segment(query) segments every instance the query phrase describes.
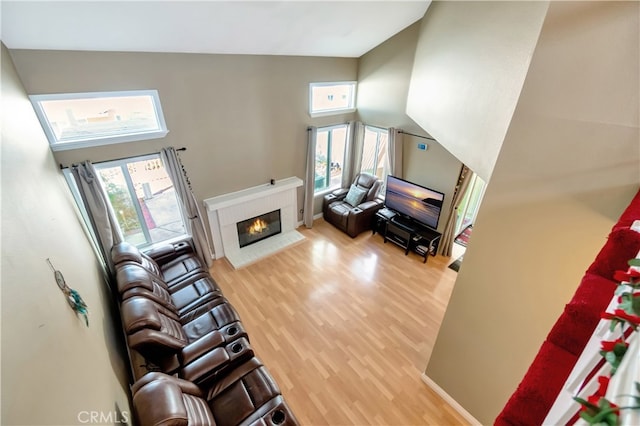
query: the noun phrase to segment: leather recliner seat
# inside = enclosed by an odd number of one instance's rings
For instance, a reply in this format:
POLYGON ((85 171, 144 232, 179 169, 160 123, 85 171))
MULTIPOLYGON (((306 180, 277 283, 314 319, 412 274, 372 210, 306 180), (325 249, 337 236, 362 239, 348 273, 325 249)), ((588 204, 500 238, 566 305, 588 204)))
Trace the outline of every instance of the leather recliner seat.
POLYGON ((139 264, 126 262, 117 266, 116 282, 122 300, 137 296, 142 296, 152 300, 175 312, 182 320, 189 320, 207 311, 207 305, 216 299, 223 297, 221 289, 209 274, 204 273, 190 274, 188 278, 170 288, 161 278, 145 269, 139 264))
POLYGON ((177 425, 228 426, 244 425, 267 426, 281 426, 298 425, 297 420, 284 400, 278 387, 269 373, 259 360, 255 357, 229 371, 225 376, 213 382, 198 386, 190 382, 159 373, 149 373, 132 386, 133 403, 137 419, 141 426, 177 425))
POLYGON ((144 297, 136 296, 124 300, 121 305, 122 322, 129 348, 138 352, 149 362, 154 365, 161 371, 170 374, 177 374, 188 381, 199 382, 213 378, 227 369, 253 356, 253 351, 249 344, 247 335, 234 308, 221 297, 212 303, 218 303, 206 313, 184 324, 175 313, 144 297))
POLYGON ((378 198, 378 194, 383 182, 373 175, 365 173, 359 173, 350 188, 342 188, 334 191, 324 196, 323 201, 323 216, 326 221, 332 224, 352 237, 355 237, 364 231, 371 229, 373 217, 378 210, 383 207, 383 200, 378 198), (349 194, 353 187, 362 197, 358 197, 356 202, 350 199, 349 194))
POLYGON ((122 242, 115 245, 111 248, 111 257, 113 262, 116 267, 127 263, 133 263, 141 266, 149 272, 166 282, 167 286, 171 288, 190 278, 194 275, 208 272, 191 250, 191 246, 186 243, 181 243, 161 247, 155 250, 155 255, 160 260, 156 262, 155 258, 142 252, 135 246, 127 242, 122 242), (165 259, 164 262, 160 259, 165 259))

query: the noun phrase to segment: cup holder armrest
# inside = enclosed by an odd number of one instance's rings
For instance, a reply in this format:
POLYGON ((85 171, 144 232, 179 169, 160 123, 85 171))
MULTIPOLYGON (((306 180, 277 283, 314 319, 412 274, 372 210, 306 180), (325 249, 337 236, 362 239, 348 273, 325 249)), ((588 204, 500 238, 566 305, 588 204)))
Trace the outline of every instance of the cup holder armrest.
POLYGON ((254 352, 246 338, 241 337, 224 346, 215 348, 203 354, 196 359, 183 366, 180 374, 183 379, 200 384, 218 376, 229 369, 254 356, 254 352))
POLYGON ((234 322, 225 326, 218 330, 214 330, 204 335, 183 348, 181 354, 181 364, 186 365, 214 349, 219 347, 223 347, 240 338, 248 339, 247 333, 243 326, 240 322, 234 322))
POLYGON ((220 347, 226 343, 223 335, 219 330, 215 330, 208 333, 184 347, 181 352, 180 361, 183 366, 188 364, 215 348, 220 347))

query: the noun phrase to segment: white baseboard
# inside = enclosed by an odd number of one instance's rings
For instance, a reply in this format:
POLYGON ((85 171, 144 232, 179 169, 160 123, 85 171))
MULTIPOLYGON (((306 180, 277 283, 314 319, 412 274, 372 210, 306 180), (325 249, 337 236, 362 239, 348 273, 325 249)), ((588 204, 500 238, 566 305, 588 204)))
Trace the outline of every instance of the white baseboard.
POLYGON ((438 385, 424 373, 421 376, 421 380, 430 388, 436 393, 448 404, 473 426, 482 426, 482 423, 476 419, 467 411, 454 399, 438 385))
MULTIPOLYGON (((314 215, 313 218, 314 221, 323 217, 323 213, 321 211, 321 213, 314 215)), ((303 226, 304 225, 304 221, 298 221, 297 227, 303 226)))

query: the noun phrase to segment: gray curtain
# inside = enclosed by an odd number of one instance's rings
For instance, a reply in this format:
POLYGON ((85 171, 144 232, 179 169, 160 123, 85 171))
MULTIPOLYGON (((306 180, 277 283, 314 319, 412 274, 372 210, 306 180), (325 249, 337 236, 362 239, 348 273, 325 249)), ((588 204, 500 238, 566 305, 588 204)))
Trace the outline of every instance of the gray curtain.
POLYGON ((115 275, 115 269, 111 260, 110 251, 112 246, 123 241, 123 236, 120 230, 116 217, 106 194, 98 178, 98 174, 90 161, 71 166, 71 172, 93 229, 102 263, 107 267, 111 280, 115 275))
POLYGON ((341 186, 343 188, 348 188, 353 181, 354 176, 353 163, 354 154, 353 150, 354 146, 354 138, 356 127, 356 121, 350 121, 347 125, 347 138, 345 146, 345 152, 343 164, 341 186))
POLYGON ((308 141, 307 144, 307 157, 306 172, 303 213, 303 223, 308 228, 312 228, 313 224, 314 208, 315 172, 315 158, 317 138, 317 127, 311 125, 307 130, 308 141))
POLYGON ((186 230, 193 240, 196 252, 202 262, 209 267, 212 265, 212 255, 204 225, 198 204, 196 201, 187 178, 186 173, 173 147, 165 148, 160 151, 161 158, 170 177, 175 189, 177 197, 180 203, 185 221, 186 230))
POLYGON ((451 203, 451 207, 439 247, 440 253, 445 256, 451 256, 455 237, 455 230, 457 218, 457 210, 462 200, 467 189, 473 173, 467 166, 463 165, 461 170, 456 188, 451 203))
POLYGON ((400 129, 393 128, 389 128, 388 131, 387 157, 389 162, 389 174, 399 178, 403 178, 403 134, 400 129))
POLYGON ((351 176, 349 176, 348 185, 344 187, 348 187, 355 178, 361 171, 362 163, 362 158, 364 147, 365 125, 361 122, 354 122, 353 144, 352 153, 351 172, 351 176))

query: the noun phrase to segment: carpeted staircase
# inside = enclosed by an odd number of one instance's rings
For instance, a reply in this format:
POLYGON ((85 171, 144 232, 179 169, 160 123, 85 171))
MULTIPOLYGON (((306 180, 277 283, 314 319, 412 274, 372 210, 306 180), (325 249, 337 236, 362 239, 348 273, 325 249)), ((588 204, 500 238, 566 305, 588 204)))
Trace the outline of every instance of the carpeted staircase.
MULTIPOLYGON (((529 425, 541 425, 544 420, 600 319, 600 315, 606 308, 613 295, 617 285, 613 278, 615 270, 628 270, 627 261, 635 257, 640 250, 640 234, 630 229, 631 224, 640 217, 640 190, 612 229, 604 246, 586 272, 575 293, 552 328, 534 360, 521 382, 495 421, 495 425, 502 426, 529 425)), ((576 402, 575 407, 576 413, 581 407, 576 402)))

